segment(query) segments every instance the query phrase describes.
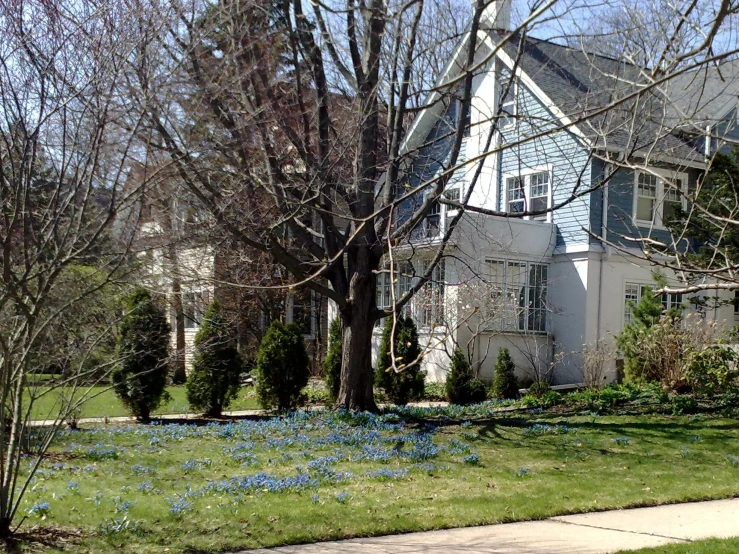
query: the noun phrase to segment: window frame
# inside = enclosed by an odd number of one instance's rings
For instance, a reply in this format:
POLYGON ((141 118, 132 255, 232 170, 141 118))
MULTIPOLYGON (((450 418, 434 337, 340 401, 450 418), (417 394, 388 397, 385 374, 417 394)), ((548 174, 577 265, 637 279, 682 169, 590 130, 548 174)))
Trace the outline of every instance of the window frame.
MULTIPOLYGON (((552 210, 553 204, 553 169, 551 165, 523 169, 517 173, 505 173, 502 175, 503 185, 503 200, 504 204, 503 209, 506 213, 518 213, 510 210, 510 203, 523 201, 524 212, 529 211, 532 203, 532 180, 534 176, 540 175, 546 173, 548 177, 547 206, 547 210, 546 214, 535 216, 530 215, 521 217, 522 220, 552 223, 553 214, 552 210), (508 197, 509 190, 507 182, 511 179, 519 179, 522 184, 524 198, 511 200, 508 197)), ((538 196, 535 198, 542 198, 542 196, 538 196)))
MULTIPOLYGON (((636 305, 641 299, 646 288, 654 290, 655 286, 654 282, 634 280, 624 280, 622 299, 623 299, 622 322, 622 329, 631 322, 631 308, 628 304, 632 300, 636 305), (637 290, 636 297, 627 299, 626 295, 628 287, 635 287, 637 290)), ((663 293, 660 299, 665 311, 675 307, 683 305, 685 301, 685 295, 674 293, 663 293), (679 297, 679 301, 675 301, 674 297, 679 297)))
POLYGON ((502 322, 498 317, 498 321, 490 331, 496 331, 547 335, 550 323, 547 311, 547 299, 550 264, 546 263, 520 260, 512 260, 497 258, 486 258, 484 264, 489 273, 492 286, 489 300, 492 302, 492 297, 506 297, 514 301, 513 316, 509 313, 502 314, 502 322), (490 268, 494 265, 502 269, 503 281, 493 281, 494 272, 490 268), (515 267, 518 277, 523 276, 523 281, 511 282, 509 278, 511 267, 515 267), (536 304, 536 296, 532 299, 531 295, 539 287, 544 293, 538 297, 540 301, 536 304), (532 268, 535 274, 544 276, 543 280, 531 282, 532 268), (543 322, 543 325, 531 325, 536 321, 543 322), (537 318, 536 314, 543 315, 543 319, 537 318), (525 297, 521 302, 521 292, 525 297))
MULTIPOLYGON (((413 319, 419 329, 427 330, 433 326, 437 328, 444 327, 446 288, 446 273, 445 260, 441 259, 435 266, 431 277, 402 309, 402 314, 413 319), (425 302, 425 295, 429 295, 431 302, 425 302)), ((394 271, 392 275, 387 266, 377 273, 376 286, 376 307, 381 310, 389 310, 393 308, 393 290, 396 301, 415 284, 426 271, 429 260, 420 259, 413 262, 406 260, 400 260, 395 263, 394 271)), ((384 318, 380 318, 375 326, 384 326, 384 318)))
POLYGON ((669 182, 681 181, 680 189, 680 206, 683 210, 687 210, 687 202, 686 195, 689 182, 687 173, 671 170, 650 167, 648 168, 634 170, 632 210, 632 220, 638 226, 647 226, 659 229, 667 229, 663 222, 665 203, 667 198, 666 193, 671 187, 667 186, 669 182), (654 200, 654 208, 651 221, 638 218, 637 206, 640 197, 639 190, 639 181, 640 175, 647 175, 655 177, 657 182, 654 200))
POLYGON ((184 331, 196 331, 201 328, 203 319, 207 309, 211 301, 211 291, 206 288, 199 288, 188 288, 180 292, 180 299, 184 321, 184 331), (192 314, 188 309, 192 307, 192 314))

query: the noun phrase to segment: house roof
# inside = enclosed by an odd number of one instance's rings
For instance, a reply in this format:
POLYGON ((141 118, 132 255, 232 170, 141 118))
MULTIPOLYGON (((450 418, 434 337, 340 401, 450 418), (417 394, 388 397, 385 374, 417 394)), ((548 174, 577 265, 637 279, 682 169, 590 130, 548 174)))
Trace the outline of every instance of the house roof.
MULTIPOLYGON (((721 66, 721 71, 714 67, 684 74, 667 81, 663 87, 644 90, 648 83, 643 68, 619 60, 515 33, 505 43, 503 49, 510 58, 518 61, 519 68, 547 95, 554 105, 572 121, 579 122, 578 127, 595 148, 626 151, 632 154, 667 156, 689 162, 702 161, 702 153, 681 137, 679 132, 688 120, 692 123, 722 116, 718 112, 739 89, 739 62, 731 62, 721 66)), ((491 38, 499 44, 506 35, 499 31, 493 31, 491 38)))
POLYGON ((677 121, 702 126, 712 126, 725 117, 730 110, 736 108, 739 97, 739 60, 728 60, 717 64, 713 64, 675 77, 668 82, 665 93, 669 100, 670 107, 674 112, 674 117, 677 121))

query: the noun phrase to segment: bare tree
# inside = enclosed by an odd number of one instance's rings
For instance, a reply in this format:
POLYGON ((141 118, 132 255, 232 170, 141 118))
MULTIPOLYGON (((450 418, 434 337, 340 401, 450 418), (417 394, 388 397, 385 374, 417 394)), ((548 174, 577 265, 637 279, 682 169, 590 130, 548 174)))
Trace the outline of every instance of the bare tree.
MULTIPOLYGON (((608 183, 608 178, 595 182, 583 173, 566 194, 550 205, 526 205, 516 209, 482 206, 472 200, 490 159, 504 151, 521 152, 543 138, 563 131, 575 135, 590 158, 633 167, 678 127, 663 117, 664 83, 717 59, 711 53, 720 31, 737 8, 727 1, 701 20, 697 39, 680 40, 685 22, 667 28, 653 67, 584 54, 592 66, 588 94, 561 105, 555 117, 543 123, 538 114, 504 112, 508 91, 516 92, 515 78, 508 79, 490 99, 482 98, 470 119, 474 85, 502 50, 511 61, 514 77, 532 49, 542 46, 527 33, 552 18, 558 0, 535 2, 512 32, 496 30, 509 4, 500 0, 476 2, 465 27, 433 25, 429 14, 450 13, 447 6, 439 2, 385 3, 269 3, 226 0, 148 6, 141 22, 142 45, 130 59, 126 95, 149 114, 140 138, 167 154, 182 181, 222 227, 247 248, 266 253, 292 276, 293 284, 304 285, 336 303, 343 326, 342 384, 337 405, 348 408, 372 409, 371 339, 375 320, 400 311, 432 278, 458 228, 467 225, 485 233, 485 218, 534 218, 573 205, 608 183), (378 274, 395 276, 394 251, 409 250, 426 240, 427 263, 416 269, 414 282, 394 298, 393 305, 378 308, 374 299, 378 274), (529 135, 510 141, 500 140, 500 126, 515 118, 529 118, 529 135), (425 69, 438 66, 437 53, 450 44, 451 59, 432 83, 425 69), (470 129, 480 144, 473 156, 460 155, 470 129), (460 170, 468 180, 463 196, 451 195, 460 170), (457 211, 439 225, 440 205, 457 211), (618 153, 610 146, 618 136, 618 153)), ((680 12, 688 22, 696 3, 691 2, 680 12)), ((573 85, 573 79, 559 72, 556 77, 573 85)), ((568 161, 568 151, 557 154, 568 161)))
POLYGON ((121 279, 126 278, 126 247, 112 238, 110 230, 120 206, 132 200, 120 190, 133 144, 130 135, 120 134, 117 121, 127 109, 116 94, 121 67, 116 64, 119 55, 133 47, 126 19, 113 2, 102 9, 76 2, 27 2, 4 4, 0 11, 3 40, 0 46, 0 290, 0 522, 0 540, 10 537, 22 498, 63 419, 73 416, 90 391, 89 385, 105 379, 111 369, 114 329, 119 314, 115 302, 121 279), (37 407, 40 397, 54 397, 49 413, 39 413, 37 407), (31 428, 33 418, 47 419, 46 426, 31 428), (53 374, 53 378, 43 379, 45 373, 53 374))

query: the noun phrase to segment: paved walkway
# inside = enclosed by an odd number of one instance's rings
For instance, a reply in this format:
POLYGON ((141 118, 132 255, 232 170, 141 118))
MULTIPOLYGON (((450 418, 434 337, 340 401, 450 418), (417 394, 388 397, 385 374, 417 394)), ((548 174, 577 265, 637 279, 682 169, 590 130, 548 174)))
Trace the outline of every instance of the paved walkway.
POLYGON ((603 554, 708 538, 739 536, 739 499, 715 501, 557 517, 541 521, 506 524, 389 536, 248 551, 248 554, 446 554, 603 554))

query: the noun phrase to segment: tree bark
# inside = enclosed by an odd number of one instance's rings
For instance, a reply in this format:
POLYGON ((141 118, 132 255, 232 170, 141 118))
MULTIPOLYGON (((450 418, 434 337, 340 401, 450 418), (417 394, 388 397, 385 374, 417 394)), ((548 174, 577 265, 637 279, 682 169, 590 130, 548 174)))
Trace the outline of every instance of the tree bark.
POLYGON ((368 250, 363 254, 367 259, 362 268, 355 271, 349 284, 349 301, 347 307, 340 312, 343 330, 343 344, 341 382, 336 405, 341 408, 363 411, 376 411, 377 407, 374 400, 374 375, 371 360, 372 338, 376 309, 375 275, 368 262, 370 255, 368 250))
POLYGON ((5 516, 0 519, 0 540, 6 541, 12 536, 11 529, 11 520, 5 516))
POLYGON ((175 334, 175 349, 173 379, 173 384, 181 384, 185 382, 187 378, 186 372, 185 355, 186 344, 185 335, 185 319, 182 302, 181 281, 179 277, 174 277, 172 281, 172 304, 175 316, 174 320, 175 334))

